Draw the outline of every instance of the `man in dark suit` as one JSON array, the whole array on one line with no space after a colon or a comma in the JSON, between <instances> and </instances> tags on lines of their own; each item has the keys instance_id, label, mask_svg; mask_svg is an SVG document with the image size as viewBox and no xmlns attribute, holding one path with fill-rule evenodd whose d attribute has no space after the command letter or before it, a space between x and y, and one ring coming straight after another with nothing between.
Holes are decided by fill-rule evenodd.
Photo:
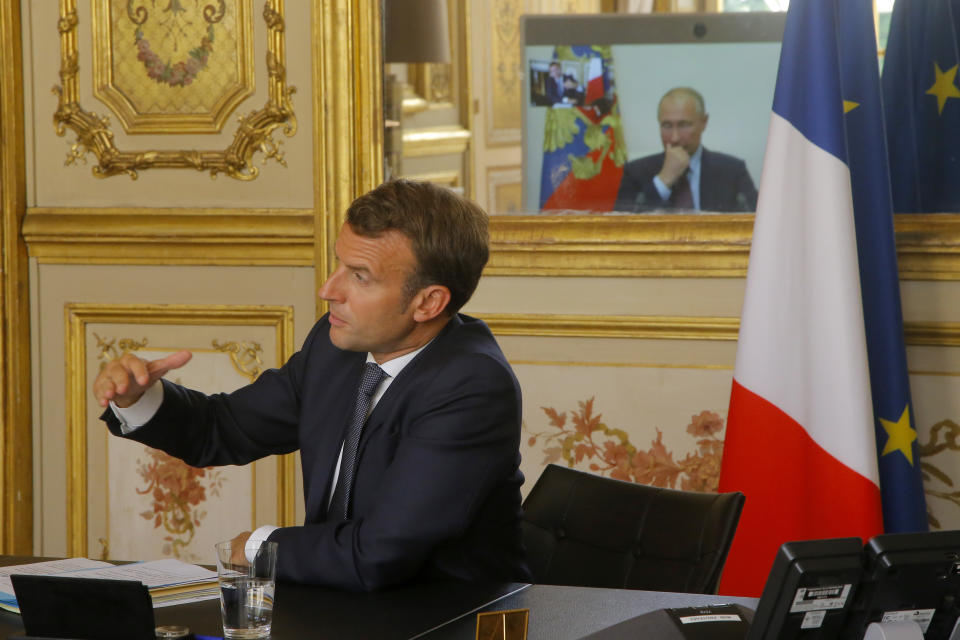
<instances>
[{"instance_id":1,"label":"man in dark suit","mask_svg":"<svg viewBox=\"0 0 960 640\"><path fill-rule=\"evenodd\" d=\"M658 106L658 119L664 152L626 162L614 210L634 212L662 209L693 210L728 212L752 212L756 209L757 191L743 160L730 155L706 150L700 142L709 118L701 94L692 88L680 87L669 90L662 98Z\"/></svg>"},{"instance_id":2,"label":"man in dark suit","mask_svg":"<svg viewBox=\"0 0 960 640\"><path fill-rule=\"evenodd\" d=\"M352 203L336 244L337 266L318 292L331 309L315 325L302 347L281 369L265 371L255 382L232 393L208 395L160 379L191 358L185 350L149 363L129 353L107 365L93 384L111 432L162 449L194 466L244 464L267 455L301 451L306 513L303 526L261 528L234 538L250 561L264 539L278 542L278 577L286 580L366 591L416 579L529 580L520 540L519 453L521 393L515 376L484 322L456 313L474 291L488 256L487 216L476 205L446 189L426 183L399 181L385 183ZM357 400L362 371L376 368L381 369L370 387L372 410Z\"/></svg>"},{"instance_id":3,"label":"man in dark suit","mask_svg":"<svg viewBox=\"0 0 960 640\"><path fill-rule=\"evenodd\" d=\"M560 63L554 61L549 64L549 73L545 82L545 89L547 104L552 105L562 102L565 90L564 77Z\"/></svg>"}]
</instances>

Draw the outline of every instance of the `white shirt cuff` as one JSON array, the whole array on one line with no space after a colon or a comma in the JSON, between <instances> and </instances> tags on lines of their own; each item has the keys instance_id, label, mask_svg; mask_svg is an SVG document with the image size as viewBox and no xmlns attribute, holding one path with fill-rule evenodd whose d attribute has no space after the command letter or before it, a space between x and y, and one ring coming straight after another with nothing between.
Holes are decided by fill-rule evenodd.
<instances>
[{"instance_id":1,"label":"white shirt cuff","mask_svg":"<svg viewBox=\"0 0 960 640\"><path fill-rule=\"evenodd\" d=\"M158 380L146 390L136 402L125 408L118 407L113 401L108 404L121 424L121 432L125 434L129 433L149 422L159 409L163 400L163 385Z\"/></svg>"},{"instance_id":2,"label":"white shirt cuff","mask_svg":"<svg viewBox=\"0 0 960 640\"><path fill-rule=\"evenodd\" d=\"M270 525L265 525L256 529L248 538L244 549L246 558L251 564L255 561L256 555L262 543L267 540L270 534L280 527Z\"/></svg>"},{"instance_id":3,"label":"white shirt cuff","mask_svg":"<svg viewBox=\"0 0 960 640\"><path fill-rule=\"evenodd\" d=\"M653 183L662 200L664 201L668 201L672 193L672 189L666 186L664 182L659 178L659 175L655 175L653 178Z\"/></svg>"}]
</instances>

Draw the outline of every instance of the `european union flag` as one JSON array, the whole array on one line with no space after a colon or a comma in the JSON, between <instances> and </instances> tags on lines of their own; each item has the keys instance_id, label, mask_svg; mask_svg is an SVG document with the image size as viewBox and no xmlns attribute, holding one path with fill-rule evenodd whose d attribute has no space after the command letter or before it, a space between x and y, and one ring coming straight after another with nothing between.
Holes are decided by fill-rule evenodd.
<instances>
[{"instance_id":1,"label":"european union flag","mask_svg":"<svg viewBox=\"0 0 960 640\"><path fill-rule=\"evenodd\" d=\"M865 329L878 451L884 527L887 532L927 530L926 508L907 371L889 179L875 35L872 13L866 10L869 0L837 2L838 22L846 26L840 39L841 77L846 125L848 162L850 169ZM905 0L898 0L899 12L903 13ZM895 116L887 121L900 125ZM908 0L906 6L919 4ZM928 0L933 4L942 4L937 0Z\"/></svg>"},{"instance_id":2,"label":"european union flag","mask_svg":"<svg viewBox=\"0 0 960 640\"><path fill-rule=\"evenodd\" d=\"M893 10L882 79L887 120L894 211L900 213L960 211L960 89L957 82L959 56L957 40L960 0L897 0Z\"/></svg>"}]
</instances>

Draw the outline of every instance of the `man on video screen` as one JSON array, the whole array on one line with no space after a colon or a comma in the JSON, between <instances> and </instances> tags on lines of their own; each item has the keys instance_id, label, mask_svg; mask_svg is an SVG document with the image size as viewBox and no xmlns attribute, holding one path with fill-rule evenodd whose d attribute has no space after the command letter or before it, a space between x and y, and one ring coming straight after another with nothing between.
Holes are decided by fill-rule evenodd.
<instances>
[{"instance_id":1,"label":"man on video screen","mask_svg":"<svg viewBox=\"0 0 960 640\"><path fill-rule=\"evenodd\" d=\"M658 107L658 119L664 152L626 162L615 205L617 211L636 212L669 209L684 211L752 212L756 209L757 191L743 160L727 154L711 151L702 146L701 138L709 119L702 95L693 88L678 87L670 90L661 98Z\"/></svg>"}]
</instances>

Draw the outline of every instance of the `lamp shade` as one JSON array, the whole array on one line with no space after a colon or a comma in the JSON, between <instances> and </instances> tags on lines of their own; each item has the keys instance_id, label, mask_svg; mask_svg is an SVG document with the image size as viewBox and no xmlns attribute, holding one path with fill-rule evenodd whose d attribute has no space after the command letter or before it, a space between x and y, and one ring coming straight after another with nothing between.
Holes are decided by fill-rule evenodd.
<instances>
[{"instance_id":1,"label":"lamp shade","mask_svg":"<svg viewBox=\"0 0 960 640\"><path fill-rule=\"evenodd\" d=\"M384 20L384 63L448 63L450 59L450 48L448 19L446 0L383 0Z\"/></svg>"}]
</instances>

